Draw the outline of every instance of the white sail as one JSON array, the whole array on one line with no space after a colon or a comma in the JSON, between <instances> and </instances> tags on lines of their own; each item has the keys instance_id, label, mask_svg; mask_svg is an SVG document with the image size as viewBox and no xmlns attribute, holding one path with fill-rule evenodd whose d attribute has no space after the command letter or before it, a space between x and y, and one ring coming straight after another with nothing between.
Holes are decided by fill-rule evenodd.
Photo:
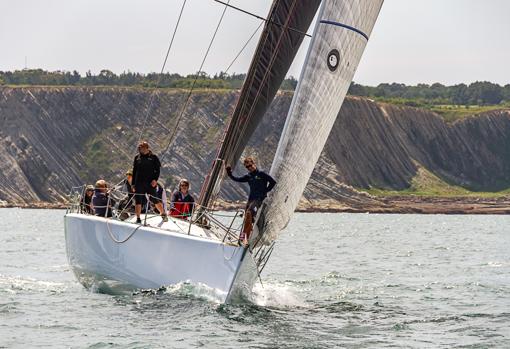
<instances>
[{"instance_id":1,"label":"white sail","mask_svg":"<svg viewBox=\"0 0 510 349\"><path fill-rule=\"evenodd\" d=\"M314 32L297 88L291 105L271 169L271 174L277 181L277 185L266 200L260 210L252 241L259 239L264 245L274 241L280 231L285 228L300 199L324 146L345 97L384 0L323 0Z\"/></svg>"}]
</instances>

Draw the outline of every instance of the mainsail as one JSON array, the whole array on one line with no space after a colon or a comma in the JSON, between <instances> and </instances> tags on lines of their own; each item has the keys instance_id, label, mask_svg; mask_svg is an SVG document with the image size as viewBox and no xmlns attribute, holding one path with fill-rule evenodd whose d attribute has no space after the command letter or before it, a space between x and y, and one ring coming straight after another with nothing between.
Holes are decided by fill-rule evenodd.
<instances>
[{"instance_id":1,"label":"mainsail","mask_svg":"<svg viewBox=\"0 0 510 349\"><path fill-rule=\"evenodd\" d=\"M251 241L260 242L265 245L275 240L279 232L286 227L292 214L296 208L323 148L342 104L384 0L323 0L308 52L271 169L271 175L277 180L277 184L261 208Z\"/></svg>"},{"instance_id":2,"label":"mainsail","mask_svg":"<svg viewBox=\"0 0 510 349\"><path fill-rule=\"evenodd\" d=\"M264 28L262 33L230 122L215 160L202 188L199 202L202 207L207 207L212 199L219 189L219 185L223 172L224 165L228 164L235 165L250 138L275 96L282 82L285 77L320 4L320 0L274 0Z\"/></svg>"}]
</instances>

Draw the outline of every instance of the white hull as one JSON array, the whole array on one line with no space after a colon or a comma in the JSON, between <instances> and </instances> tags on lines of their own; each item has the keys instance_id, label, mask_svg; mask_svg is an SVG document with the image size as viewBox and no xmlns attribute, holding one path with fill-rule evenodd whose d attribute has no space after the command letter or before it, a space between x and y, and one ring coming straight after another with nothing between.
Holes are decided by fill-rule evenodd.
<instances>
[{"instance_id":1,"label":"white hull","mask_svg":"<svg viewBox=\"0 0 510 349\"><path fill-rule=\"evenodd\" d=\"M160 216L151 218L146 222L152 226L146 226L88 215L70 213L65 216L65 226L66 248L69 262L78 280L86 287L101 285L119 287L123 289L150 288L157 288L182 282L189 282L193 284L203 284L214 289L220 302L227 302L235 293L251 291L256 276L256 267L250 251L242 247L226 244L213 236L209 236L208 231L199 227L183 221L172 221L162 224ZM126 242L120 242L131 236Z\"/></svg>"}]
</instances>

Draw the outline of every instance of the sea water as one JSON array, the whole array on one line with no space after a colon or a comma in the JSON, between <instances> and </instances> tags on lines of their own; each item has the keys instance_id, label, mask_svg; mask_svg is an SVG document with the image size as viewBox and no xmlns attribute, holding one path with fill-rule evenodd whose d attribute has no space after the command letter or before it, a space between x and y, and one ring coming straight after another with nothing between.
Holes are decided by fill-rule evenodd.
<instances>
[{"instance_id":1,"label":"sea water","mask_svg":"<svg viewBox=\"0 0 510 349\"><path fill-rule=\"evenodd\" d=\"M202 285L181 284L125 294L111 295L84 289L75 279L67 263L63 227L63 210L42 210L0 209L0 347L143 348L387 348L510 348L510 218L506 216L389 215L377 214L296 214L280 240L255 290L255 302L228 305L217 304L213 291Z\"/></svg>"}]
</instances>

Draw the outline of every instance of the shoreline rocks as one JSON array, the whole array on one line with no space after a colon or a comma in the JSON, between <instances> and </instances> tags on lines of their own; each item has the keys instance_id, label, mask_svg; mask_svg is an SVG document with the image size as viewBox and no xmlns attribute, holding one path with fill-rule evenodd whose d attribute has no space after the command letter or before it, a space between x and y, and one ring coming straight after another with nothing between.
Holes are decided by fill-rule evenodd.
<instances>
[{"instance_id":1,"label":"shoreline rocks","mask_svg":"<svg viewBox=\"0 0 510 349\"><path fill-rule=\"evenodd\" d=\"M327 200L316 201L314 202L302 201L295 212L316 213L355 213L400 214L510 214L510 197L489 198L471 197L430 197L408 196L395 196L391 197L382 198L379 204L374 202L353 206ZM15 207L27 209L66 209L67 204L61 203L38 202L20 205L1 202L0 208L10 208ZM215 209L230 211L244 208L244 202L240 201L220 201L215 205Z\"/></svg>"}]
</instances>

